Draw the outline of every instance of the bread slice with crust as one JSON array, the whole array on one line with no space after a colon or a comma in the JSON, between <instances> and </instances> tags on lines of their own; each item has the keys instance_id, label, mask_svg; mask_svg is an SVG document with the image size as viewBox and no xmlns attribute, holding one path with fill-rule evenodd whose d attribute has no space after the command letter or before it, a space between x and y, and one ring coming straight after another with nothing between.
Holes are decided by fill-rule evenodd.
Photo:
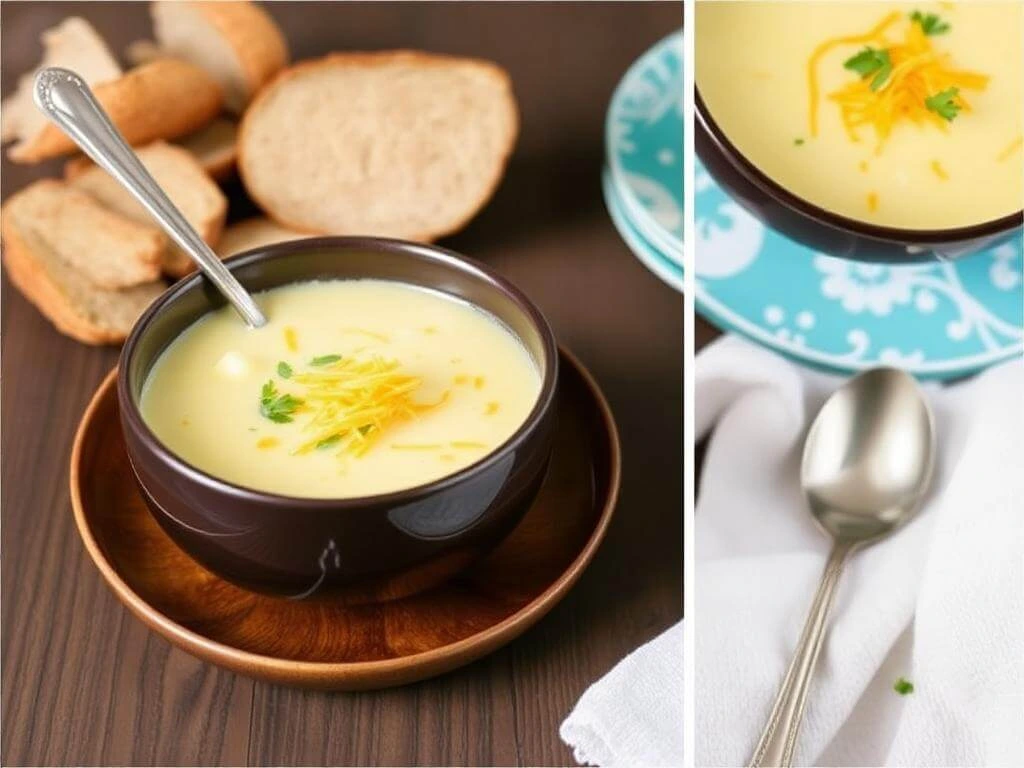
<instances>
[{"instance_id":1,"label":"bread slice with crust","mask_svg":"<svg viewBox=\"0 0 1024 768\"><path fill-rule=\"evenodd\" d=\"M251 2L238 0L233 2L195 2L183 0L159 0L150 6L157 45L161 50L194 63L208 71L223 88L227 110L240 114L256 91L287 65L289 54L284 36L272 17L261 7Z\"/></svg>"},{"instance_id":2,"label":"bread slice with crust","mask_svg":"<svg viewBox=\"0 0 1024 768\"><path fill-rule=\"evenodd\" d=\"M220 87L204 70L187 62L170 58L161 58L131 70L114 80L98 84L92 89L97 99L128 142L133 145L146 144L159 139L177 138L197 130L219 114L223 99ZM32 163L74 152L77 146L56 126L46 121L43 125L33 134L22 133L20 141L8 150L8 156L13 162Z\"/></svg>"},{"instance_id":3,"label":"bread slice with crust","mask_svg":"<svg viewBox=\"0 0 1024 768\"><path fill-rule=\"evenodd\" d=\"M224 231L217 248L218 255L223 259L250 249L291 240L306 238L308 234L286 228L267 218L261 217L255 217L238 222L227 227Z\"/></svg>"},{"instance_id":4,"label":"bread slice with crust","mask_svg":"<svg viewBox=\"0 0 1024 768\"><path fill-rule=\"evenodd\" d=\"M185 149L161 141L135 150L142 163L204 240L212 246L216 244L223 228L227 210L227 201L222 191L205 172L197 160ZM91 166L71 178L69 184L90 195L113 211L155 229L157 226L150 215L121 185L98 166ZM195 269L194 262L176 246L167 241L162 260L163 272L179 278Z\"/></svg>"},{"instance_id":5,"label":"bread slice with crust","mask_svg":"<svg viewBox=\"0 0 1024 768\"><path fill-rule=\"evenodd\" d=\"M119 289L153 281L160 277L160 259L166 242L159 232L109 211L89 196L60 181L45 179L31 184L8 199L3 206L3 215L20 234L24 241L33 243L36 250L43 249L52 253L98 288Z\"/></svg>"},{"instance_id":6,"label":"bread slice with crust","mask_svg":"<svg viewBox=\"0 0 1024 768\"><path fill-rule=\"evenodd\" d=\"M53 240L43 236L39 222L20 211L11 198L0 212L0 232L3 242L3 261L12 284L62 333L89 344L108 344L124 341L139 316L166 287L164 281L154 280L120 290L98 287L86 276L83 270L68 261L67 243L59 242L60 251L51 247Z\"/></svg>"},{"instance_id":7,"label":"bread slice with crust","mask_svg":"<svg viewBox=\"0 0 1024 768\"><path fill-rule=\"evenodd\" d=\"M78 73L91 87L117 79L122 75L122 69L102 39L89 23L78 17L69 17L57 25L43 32L41 36L43 55L39 66L19 79L17 90L0 104L0 138L4 143L17 139L25 140L35 135L48 124L47 118L34 106L32 91L35 74L39 69L56 66L70 69Z\"/></svg>"},{"instance_id":8,"label":"bread slice with crust","mask_svg":"<svg viewBox=\"0 0 1024 768\"><path fill-rule=\"evenodd\" d=\"M460 229L490 198L500 180L518 132L518 115L509 77L498 65L484 61L408 51L365 53L337 53L290 67L262 90L243 116L239 131L239 173L251 197L279 223L300 230L319 233L376 235L429 241Z\"/></svg>"}]
</instances>

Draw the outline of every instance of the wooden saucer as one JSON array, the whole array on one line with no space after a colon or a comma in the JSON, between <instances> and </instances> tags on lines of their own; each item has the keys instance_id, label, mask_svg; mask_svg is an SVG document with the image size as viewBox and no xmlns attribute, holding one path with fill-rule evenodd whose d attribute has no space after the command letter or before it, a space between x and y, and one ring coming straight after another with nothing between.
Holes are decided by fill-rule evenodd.
<instances>
[{"instance_id":1,"label":"wooden saucer","mask_svg":"<svg viewBox=\"0 0 1024 768\"><path fill-rule=\"evenodd\" d=\"M544 616L570 589L591 560L607 529L616 502L620 479L620 448L609 406L587 370L564 348L561 352L557 431L550 469L537 501L511 535L490 555L453 580L431 591L390 602L347 608L327 602L289 601L248 592L214 576L181 551L158 526L139 496L126 455L117 412L116 370L111 372L95 394L79 426L71 458L70 483L75 520L87 550L118 598L148 626L190 654L243 674L289 685L355 691L400 685L443 673L482 657L518 636Z\"/></svg>"}]
</instances>

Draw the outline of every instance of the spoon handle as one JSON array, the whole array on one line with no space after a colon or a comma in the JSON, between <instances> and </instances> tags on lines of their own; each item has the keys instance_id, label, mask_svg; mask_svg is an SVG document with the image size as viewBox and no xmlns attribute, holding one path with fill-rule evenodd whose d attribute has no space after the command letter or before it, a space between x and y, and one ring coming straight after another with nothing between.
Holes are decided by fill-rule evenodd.
<instances>
[{"instance_id":1,"label":"spoon handle","mask_svg":"<svg viewBox=\"0 0 1024 768\"><path fill-rule=\"evenodd\" d=\"M791 765L811 678L819 655L836 589L846 559L853 547L849 543L837 542L831 551L797 646L767 723L749 765L753 767L766 766L778 767Z\"/></svg>"},{"instance_id":2,"label":"spoon handle","mask_svg":"<svg viewBox=\"0 0 1024 768\"><path fill-rule=\"evenodd\" d=\"M70 137L92 160L107 171L147 210L166 232L198 265L206 276L252 328L266 324L264 316L251 297L169 199L126 142L83 80L73 71L55 67L42 69L35 78L34 99L38 108Z\"/></svg>"}]
</instances>

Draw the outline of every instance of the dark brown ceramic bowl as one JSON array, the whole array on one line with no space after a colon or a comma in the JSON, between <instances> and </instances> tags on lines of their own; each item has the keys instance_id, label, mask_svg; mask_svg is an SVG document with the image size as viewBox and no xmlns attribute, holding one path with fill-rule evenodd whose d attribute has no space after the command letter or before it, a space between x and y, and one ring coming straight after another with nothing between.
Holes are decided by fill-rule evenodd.
<instances>
[{"instance_id":1,"label":"dark brown ceramic bowl","mask_svg":"<svg viewBox=\"0 0 1024 768\"><path fill-rule=\"evenodd\" d=\"M227 580L256 591L292 597L325 596L357 603L403 596L441 582L492 548L513 528L535 498L545 474L551 449L558 361L556 341L542 314L519 290L483 266L434 246L372 238L317 238L252 249L225 262L251 293L304 280L362 278L393 280L431 288L469 302L491 313L518 336L542 373L542 384L537 402L521 427L502 445L475 464L429 484L383 495L335 500L286 497L244 487L213 477L172 453L148 428L138 409L142 387L156 359L178 335L201 316L226 302L199 273L176 283L142 315L123 348L118 373L119 409L128 455L142 495L156 519L180 547L202 565Z\"/></svg>"},{"instance_id":2,"label":"dark brown ceramic bowl","mask_svg":"<svg viewBox=\"0 0 1024 768\"><path fill-rule=\"evenodd\" d=\"M881 226L844 217L823 209L793 194L763 173L736 148L714 120L697 88L695 92L695 149L708 171L741 205L768 226L790 238L828 255L858 260L897 263L925 262L940 259L956 259L1002 242L1019 233L1024 222L1024 211L973 226L940 230L912 230Z\"/></svg>"}]
</instances>

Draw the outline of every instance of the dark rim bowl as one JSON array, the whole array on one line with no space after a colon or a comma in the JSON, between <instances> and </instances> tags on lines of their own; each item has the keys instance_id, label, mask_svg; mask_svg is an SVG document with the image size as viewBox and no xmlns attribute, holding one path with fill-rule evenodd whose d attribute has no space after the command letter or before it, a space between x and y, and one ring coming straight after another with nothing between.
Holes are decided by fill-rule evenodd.
<instances>
[{"instance_id":1,"label":"dark rim bowl","mask_svg":"<svg viewBox=\"0 0 1024 768\"><path fill-rule=\"evenodd\" d=\"M432 586L462 568L497 544L516 524L535 497L545 473L550 452L558 369L557 341L543 315L519 289L484 266L440 247L379 238L323 237L277 244L247 251L224 262L251 293L306 280L380 278L432 289L486 310L504 324L524 345L543 377L538 398L523 424L501 445L470 466L423 485L378 495L338 499L292 497L241 486L208 474L168 449L143 421L139 406L142 387L153 365L168 344L202 315L227 303L198 272L173 285L142 314L122 349L117 384L120 415L130 461L145 502L166 532L197 561L224 578L254 590L294 597L329 595L355 603L397 597Z\"/></svg>"},{"instance_id":2,"label":"dark rim bowl","mask_svg":"<svg viewBox=\"0 0 1024 768\"><path fill-rule=\"evenodd\" d=\"M1020 230L1024 221L1024 210L990 221L971 226L937 230L911 230L878 225L845 217L823 209L792 193L769 177L744 156L715 121L701 95L695 86L695 149L708 170L733 197L762 222L790 238L828 255L853 259L897 263L921 262L962 257L1007 240Z\"/></svg>"}]
</instances>

